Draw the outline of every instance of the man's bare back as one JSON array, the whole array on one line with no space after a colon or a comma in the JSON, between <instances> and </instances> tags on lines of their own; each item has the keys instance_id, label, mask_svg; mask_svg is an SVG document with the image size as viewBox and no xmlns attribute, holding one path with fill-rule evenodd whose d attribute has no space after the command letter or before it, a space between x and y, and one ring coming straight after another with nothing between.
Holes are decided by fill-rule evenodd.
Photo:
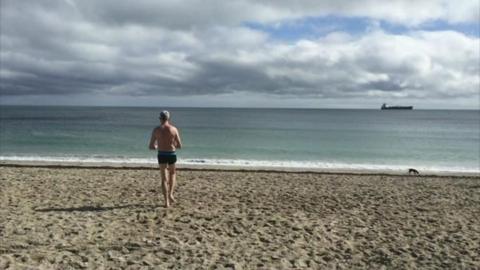
<instances>
[{"instance_id":1,"label":"man's bare back","mask_svg":"<svg viewBox=\"0 0 480 270\"><path fill-rule=\"evenodd\" d=\"M177 128L172 125L168 122L166 122L162 125L157 127L153 130L149 148L153 150L164 151L174 151L178 148L181 148L181 142Z\"/></svg>"}]
</instances>

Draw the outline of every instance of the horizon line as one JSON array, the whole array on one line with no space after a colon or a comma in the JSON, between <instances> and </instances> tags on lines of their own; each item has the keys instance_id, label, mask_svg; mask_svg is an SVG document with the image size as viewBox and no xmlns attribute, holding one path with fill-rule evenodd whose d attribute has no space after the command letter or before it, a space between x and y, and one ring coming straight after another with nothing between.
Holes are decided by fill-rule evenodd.
<instances>
[{"instance_id":1,"label":"horizon line","mask_svg":"<svg viewBox=\"0 0 480 270\"><path fill-rule=\"evenodd\" d=\"M123 105L56 105L58 104L53 105L39 104L41 105L23 104L0 104L1 107L66 107L98 107L121 108L169 108L192 109L290 109L319 110L380 110L380 106L376 108L370 107L309 107L246 107L238 106L240 107L224 106L145 106L137 105L139 106ZM479 111L480 108L464 108L460 109L456 108L416 108L414 106L413 110L464 110Z\"/></svg>"}]
</instances>

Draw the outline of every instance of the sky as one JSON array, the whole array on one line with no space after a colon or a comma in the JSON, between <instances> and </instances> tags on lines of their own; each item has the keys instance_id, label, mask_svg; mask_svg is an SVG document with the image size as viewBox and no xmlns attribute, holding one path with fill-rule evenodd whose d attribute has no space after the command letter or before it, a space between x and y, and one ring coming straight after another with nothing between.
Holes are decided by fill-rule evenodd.
<instances>
[{"instance_id":1,"label":"sky","mask_svg":"<svg viewBox=\"0 0 480 270\"><path fill-rule=\"evenodd\" d=\"M300 0L187 0L141 0L129 1L107 0L0 0L0 105L59 105L189 107L372 108L379 108L383 102L392 105L409 105L425 109L480 109L480 0L365 0L361 1L339 0L312 1Z\"/></svg>"}]
</instances>

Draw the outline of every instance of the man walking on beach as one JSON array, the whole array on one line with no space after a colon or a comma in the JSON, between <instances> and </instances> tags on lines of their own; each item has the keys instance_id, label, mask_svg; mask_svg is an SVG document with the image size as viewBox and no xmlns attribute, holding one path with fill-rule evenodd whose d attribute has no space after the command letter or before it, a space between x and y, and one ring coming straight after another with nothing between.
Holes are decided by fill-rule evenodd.
<instances>
[{"instance_id":1,"label":"man walking on beach","mask_svg":"<svg viewBox=\"0 0 480 270\"><path fill-rule=\"evenodd\" d=\"M161 125L155 128L152 133L149 145L149 149L154 150L158 150L158 154L157 156L160 169L162 184L162 189L165 201L165 207L169 207L171 203L175 202L173 194L176 183L176 169L175 164L177 160L175 149L180 149L182 146L180 136L177 128L170 123L170 113L167 111L162 111L159 118Z\"/></svg>"}]
</instances>

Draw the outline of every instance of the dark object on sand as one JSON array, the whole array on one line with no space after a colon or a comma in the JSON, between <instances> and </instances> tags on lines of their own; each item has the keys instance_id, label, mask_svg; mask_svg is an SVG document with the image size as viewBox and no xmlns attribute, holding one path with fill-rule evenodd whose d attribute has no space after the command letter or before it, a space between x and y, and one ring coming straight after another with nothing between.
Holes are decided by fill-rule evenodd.
<instances>
[{"instance_id":1,"label":"dark object on sand","mask_svg":"<svg viewBox=\"0 0 480 270\"><path fill-rule=\"evenodd\" d=\"M381 108L381 110L412 110L413 108L413 106L386 106L388 105L384 103Z\"/></svg>"},{"instance_id":2,"label":"dark object on sand","mask_svg":"<svg viewBox=\"0 0 480 270\"><path fill-rule=\"evenodd\" d=\"M419 175L419 173L416 169L412 168L409 168L408 172L409 174L410 176L410 174Z\"/></svg>"}]
</instances>

